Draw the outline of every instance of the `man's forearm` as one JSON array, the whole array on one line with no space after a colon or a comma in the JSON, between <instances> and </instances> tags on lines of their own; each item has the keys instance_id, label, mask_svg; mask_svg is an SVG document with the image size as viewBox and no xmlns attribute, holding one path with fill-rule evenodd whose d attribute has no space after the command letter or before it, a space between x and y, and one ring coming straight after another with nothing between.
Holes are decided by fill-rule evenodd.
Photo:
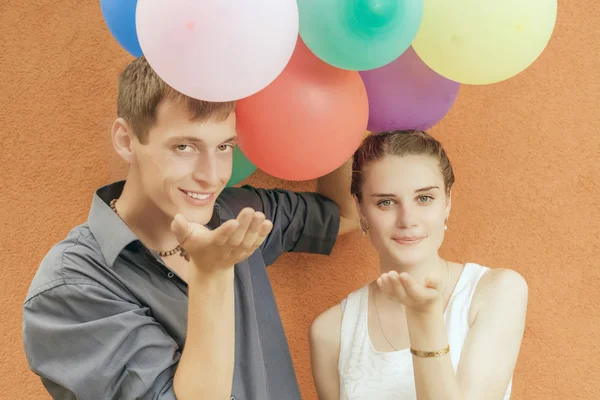
<instances>
[{"instance_id":1,"label":"man's forearm","mask_svg":"<svg viewBox=\"0 0 600 400\"><path fill-rule=\"evenodd\" d=\"M354 201L350 193L350 189L352 174L352 160L347 160L342 166L330 173L318 179L317 184L317 192L333 201L338 205L342 219L340 226L340 234L344 234L358 229L358 217Z\"/></svg>"},{"instance_id":2,"label":"man's forearm","mask_svg":"<svg viewBox=\"0 0 600 400\"><path fill-rule=\"evenodd\" d=\"M233 268L211 276L203 276L194 270L190 272L188 300L188 317L187 336L184 350L174 378L174 389L178 400L202 400L207 399L230 400L234 367L235 345L234 273Z\"/></svg>"}]
</instances>

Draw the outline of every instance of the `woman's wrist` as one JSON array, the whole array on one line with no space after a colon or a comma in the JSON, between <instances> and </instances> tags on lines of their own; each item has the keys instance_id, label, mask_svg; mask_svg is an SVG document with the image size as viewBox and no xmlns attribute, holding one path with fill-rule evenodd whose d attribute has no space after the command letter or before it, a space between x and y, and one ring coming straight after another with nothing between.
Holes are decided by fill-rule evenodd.
<instances>
[{"instance_id":1,"label":"woman's wrist","mask_svg":"<svg viewBox=\"0 0 600 400\"><path fill-rule=\"evenodd\" d=\"M416 309L406 308L406 315L410 341L412 349L423 351L437 351L446 348L448 342L443 312L443 306L440 301L440 304L431 307L427 309Z\"/></svg>"},{"instance_id":2,"label":"woman's wrist","mask_svg":"<svg viewBox=\"0 0 600 400\"><path fill-rule=\"evenodd\" d=\"M421 319L425 320L437 317L441 314L443 317L443 299L440 294L440 296L430 303L416 306L405 306L407 315L407 317L410 313L412 318Z\"/></svg>"}]
</instances>

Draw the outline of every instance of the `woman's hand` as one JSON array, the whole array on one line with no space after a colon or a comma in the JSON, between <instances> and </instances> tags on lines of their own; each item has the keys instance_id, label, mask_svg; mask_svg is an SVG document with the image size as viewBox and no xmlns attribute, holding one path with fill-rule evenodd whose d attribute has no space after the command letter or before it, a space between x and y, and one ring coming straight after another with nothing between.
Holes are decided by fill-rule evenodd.
<instances>
[{"instance_id":1,"label":"woman's hand","mask_svg":"<svg viewBox=\"0 0 600 400\"><path fill-rule=\"evenodd\" d=\"M443 288L440 280L425 277L422 282L418 282L409 274L405 272L399 274L395 271L382 274L377 280L377 284L382 292L391 299L400 303L413 311L418 312L427 313L442 305L443 301Z\"/></svg>"}]
</instances>

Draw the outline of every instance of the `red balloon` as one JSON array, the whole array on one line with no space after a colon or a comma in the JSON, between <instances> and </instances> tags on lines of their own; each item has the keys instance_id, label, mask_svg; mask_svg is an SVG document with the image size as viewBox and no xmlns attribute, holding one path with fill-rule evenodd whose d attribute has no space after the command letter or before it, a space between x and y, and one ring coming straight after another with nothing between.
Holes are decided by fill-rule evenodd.
<instances>
[{"instance_id":1,"label":"red balloon","mask_svg":"<svg viewBox=\"0 0 600 400\"><path fill-rule=\"evenodd\" d=\"M363 139L368 121L368 102L365 87L358 72L339 69L324 62L315 56L299 38L290 62L278 78L263 90L249 97L239 100L236 107L237 127L240 148L247 158L258 168L270 175L287 180L310 180L330 173L350 158Z\"/></svg>"}]
</instances>

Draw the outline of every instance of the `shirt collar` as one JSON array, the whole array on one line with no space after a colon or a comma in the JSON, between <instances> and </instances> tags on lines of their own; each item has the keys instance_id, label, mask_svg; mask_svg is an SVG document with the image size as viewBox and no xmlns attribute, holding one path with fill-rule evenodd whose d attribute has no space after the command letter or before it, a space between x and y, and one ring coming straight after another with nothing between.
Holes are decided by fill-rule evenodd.
<instances>
[{"instance_id":1,"label":"shirt collar","mask_svg":"<svg viewBox=\"0 0 600 400\"><path fill-rule=\"evenodd\" d=\"M125 247L132 243L137 241L141 243L139 239L116 213L111 208L109 204L113 199L119 198L125 185L125 181L119 181L99 188L94 195L91 208L88 217L88 224L92 233L97 241L104 258L107 264L112 267L115 261ZM215 204L213 215L207 226L210 229L215 229L220 225L219 206Z\"/></svg>"}]
</instances>

